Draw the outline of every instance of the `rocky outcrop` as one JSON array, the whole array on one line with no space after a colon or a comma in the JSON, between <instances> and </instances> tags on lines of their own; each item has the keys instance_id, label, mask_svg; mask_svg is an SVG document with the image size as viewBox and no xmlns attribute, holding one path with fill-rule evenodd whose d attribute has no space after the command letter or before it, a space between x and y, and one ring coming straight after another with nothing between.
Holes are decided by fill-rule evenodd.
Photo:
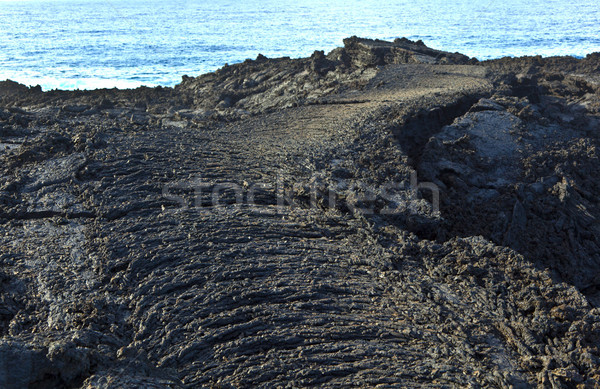
<instances>
[{"instance_id":1,"label":"rocky outcrop","mask_svg":"<svg viewBox=\"0 0 600 389\"><path fill-rule=\"evenodd\" d=\"M600 114L598 58L520 58L478 63L458 54L444 53L404 39L386 42L351 37L329 54L319 51L304 59L258 57L199 77L185 77L176 88L44 92L10 82L0 83L0 387L162 388L311 386L502 387L596 387L600 381L600 294L598 149Z\"/></svg>"},{"instance_id":2,"label":"rocky outcrop","mask_svg":"<svg viewBox=\"0 0 600 389\"><path fill-rule=\"evenodd\" d=\"M176 87L177 91L190 93L196 107L201 109L195 113L205 116L226 108L232 109L234 113L241 115L269 110L317 103L327 96L356 88L361 89L376 74L375 67L390 64L465 64L471 62L468 57L458 53L454 54L429 48L421 42L413 42L404 38L389 42L352 37L344 40L344 47L338 48L325 55L323 51L315 51L310 58L294 60L288 58L268 59L261 55L254 61L248 60L242 64L227 66L214 73L207 74L196 78L184 77L182 83Z\"/></svg>"},{"instance_id":3,"label":"rocky outcrop","mask_svg":"<svg viewBox=\"0 0 600 389\"><path fill-rule=\"evenodd\" d=\"M429 48L421 41L414 42L405 38L397 39L392 42L377 40L363 39L355 36L344 40L344 47L333 51L329 56L333 58L346 58L349 63L356 67L383 66L389 64L404 64L411 63L416 64L420 63L429 64L459 64L476 63L476 60L471 60L466 56L459 53L450 53Z\"/></svg>"}]
</instances>

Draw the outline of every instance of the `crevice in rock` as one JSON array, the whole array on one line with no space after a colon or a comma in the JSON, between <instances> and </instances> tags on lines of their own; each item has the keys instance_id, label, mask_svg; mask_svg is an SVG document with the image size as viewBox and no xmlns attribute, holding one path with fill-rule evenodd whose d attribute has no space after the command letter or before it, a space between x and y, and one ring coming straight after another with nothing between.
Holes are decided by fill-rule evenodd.
<instances>
[{"instance_id":1,"label":"crevice in rock","mask_svg":"<svg viewBox=\"0 0 600 389\"><path fill-rule=\"evenodd\" d=\"M421 155L424 148L430 138L440 132L444 126L451 124L455 119L462 116L467 113L472 106L481 98L486 96L478 94L464 96L450 104L429 108L422 108L404 115L392 129L393 134L398 141L402 150L406 153L413 168L417 169L419 165Z\"/></svg>"},{"instance_id":2,"label":"crevice in rock","mask_svg":"<svg viewBox=\"0 0 600 389\"><path fill-rule=\"evenodd\" d=\"M433 239L442 243L458 238L481 236L497 245L514 250L539 269L550 271L555 282L564 282L574 286L587 297L591 306L598 306L599 299L597 286L600 242L598 238L598 206L592 193L598 193L598 183L588 178L598 175L597 137L582 138L582 130L570 128L559 122L542 128L538 122L528 122L514 114L523 102L516 99L511 102L498 97L505 104L494 109L492 101L483 101L469 111L474 113L452 127L447 127L430 144L421 133L411 136L411 125L406 125L401 129L406 132L403 146L412 145L409 156L421 179L435 182L440 188L440 219L430 232ZM427 112L421 119L429 118L435 123L434 114ZM431 124L422 131L435 135ZM419 127L418 116L415 126ZM552 132L553 127L561 130ZM419 149L420 140L423 146Z\"/></svg>"}]
</instances>

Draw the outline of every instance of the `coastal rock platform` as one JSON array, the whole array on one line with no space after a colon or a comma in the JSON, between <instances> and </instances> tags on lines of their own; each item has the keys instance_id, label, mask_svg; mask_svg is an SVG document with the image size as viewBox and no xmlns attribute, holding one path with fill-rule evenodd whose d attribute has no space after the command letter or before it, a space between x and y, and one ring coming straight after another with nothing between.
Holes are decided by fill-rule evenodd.
<instances>
[{"instance_id":1,"label":"coastal rock platform","mask_svg":"<svg viewBox=\"0 0 600 389\"><path fill-rule=\"evenodd\" d=\"M103 388L388 387L598 387L600 378L600 53L582 59L529 57L480 62L457 53L442 52L403 38L388 42L351 37L340 48L301 59L259 57L197 77L185 76L177 87L140 88L131 90L47 91L9 81L0 82L0 388Z\"/></svg>"}]
</instances>

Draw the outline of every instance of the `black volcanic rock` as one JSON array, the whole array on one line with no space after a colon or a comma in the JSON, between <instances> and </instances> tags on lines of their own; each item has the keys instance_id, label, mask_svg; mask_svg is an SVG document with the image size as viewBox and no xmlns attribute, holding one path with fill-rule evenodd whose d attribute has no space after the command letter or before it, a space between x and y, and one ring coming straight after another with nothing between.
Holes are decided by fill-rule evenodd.
<instances>
[{"instance_id":1,"label":"black volcanic rock","mask_svg":"<svg viewBox=\"0 0 600 389\"><path fill-rule=\"evenodd\" d=\"M466 64L470 62L469 57L458 53L450 53L429 48L424 45L422 41L416 42L411 41L405 38L397 39L392 42L377 40L364 39L354 36L344 40L344 49L348 54L353 64L358 67L374 66L390 64L420 63L429 64Z\"/></svg>"},{"instance_id":2,"label":"black volcanic rock","mask_svg":"<svg viewBox=\"0 0 600 389\"><path fill-rule=\"evenodd\" d=\"M6 80L4 81L0 81L0 96L12 96L25 95L34 92L34 93L41 92L41 88L39 85L34 87L28 87L24 85L18 83L11 80Z\"/></svg>"},{"instance_id":3,"label":"black volcanic rock","mask_svg":"<svg viewBox=\"0 0 600 389\"><path fill-rule=\"evenodd\" d=\"M600 125L599 56L506 58L478 63L462 55L438 51L404 38L389 42L352 37L328 54L317 50L310 58L257 58L196 77L185 76L176 88L44 92L8 81L0 83L0 388L57 388L338 387L597 387L600 381L600 190L599 131Z\"/></svg>"}]
</instances>

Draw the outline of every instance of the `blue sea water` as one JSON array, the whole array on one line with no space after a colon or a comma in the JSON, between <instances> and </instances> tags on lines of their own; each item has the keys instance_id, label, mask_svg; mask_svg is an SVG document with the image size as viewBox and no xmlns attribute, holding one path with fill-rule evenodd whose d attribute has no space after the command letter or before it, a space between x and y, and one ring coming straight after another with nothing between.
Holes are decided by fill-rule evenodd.
<instances>
[{"instance_id":1,"label":"blue sea water","mask_svg":"<svg viewBox=\"0 0 600 389\"><path fill-rule=\"evenodd\" d=\"M390 40L397 37L421 39L430 47L459 52L482 59L526 55L565 55L582 56L600 49L600 3L596 0L454 0L391 1L371 0L209 0L0 0L0 80L10 79L29 85L40 85L45 89L91 89L103 87L172 86L180 82L182 74L197 75L262 54L271 57L300 57L310 55L316 48L328 51L342 44L342 39L352 35Z\"/></svg>"}]
</instances>

